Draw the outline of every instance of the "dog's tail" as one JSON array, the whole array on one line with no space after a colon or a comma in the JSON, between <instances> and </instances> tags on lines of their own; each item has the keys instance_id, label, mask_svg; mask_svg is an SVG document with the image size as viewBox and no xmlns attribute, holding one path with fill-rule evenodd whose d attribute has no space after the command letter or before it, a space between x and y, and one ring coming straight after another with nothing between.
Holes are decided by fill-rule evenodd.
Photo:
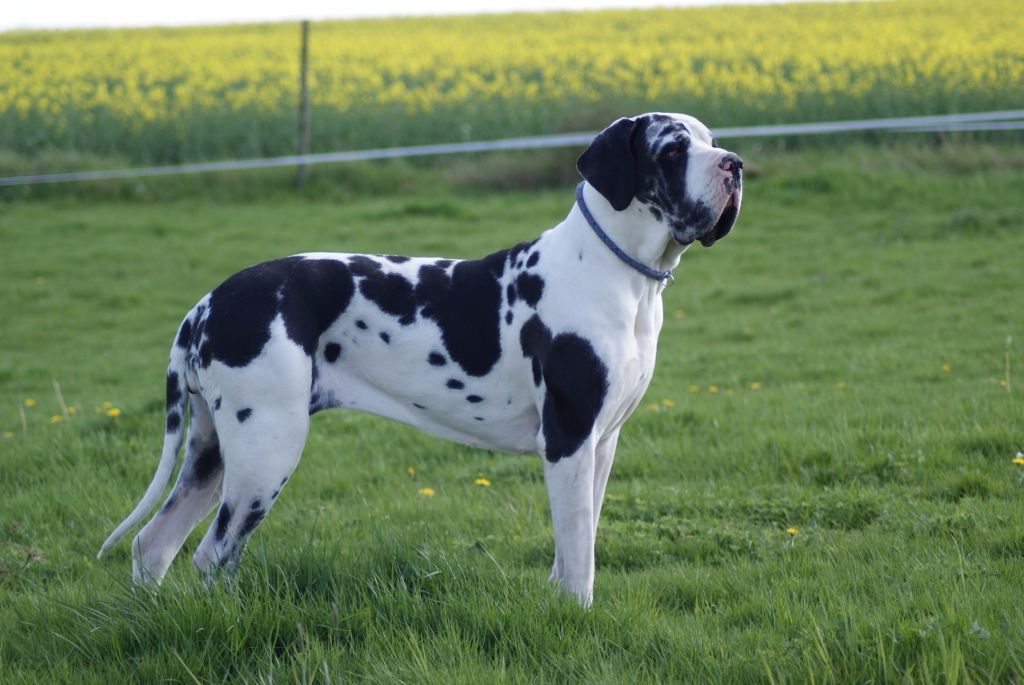
<instances>
[{"instance_id":1,"label":"dog's tail","mask_svg":"<svg viewBox=\"0 0 1024 685\"><path fill-rule=\"evenodd\" d=\"M97 555L98 559L141 520L153 508L169 481L177 461L177 457L183 441L185 416L188 400L188 394L186 378L186 351L189 346L191 325L190 319L186 318L179 329L175 344L172 348L167 372L165 430L163 449L157 469L147 490L132 512L117 527L103 543Z\"/></svg>"}]
</instances>

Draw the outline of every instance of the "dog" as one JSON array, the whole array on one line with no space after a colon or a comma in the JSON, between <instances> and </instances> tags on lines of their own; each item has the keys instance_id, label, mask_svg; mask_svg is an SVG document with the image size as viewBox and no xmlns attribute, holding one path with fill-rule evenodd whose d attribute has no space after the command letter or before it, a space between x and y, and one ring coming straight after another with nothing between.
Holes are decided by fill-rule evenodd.
<instances>
[{"instance_id":1,"label":"dog","mask_svg":"<svg viewBox=\"0 0 1024 685\"><path fill-rule=\"evenodd\" d=\"M329 408L353 408L385 416L474 447L541 455L554 528L555 554L550 579L589 607L595 571L595 533L620 429L641 400L651 380L663 315L661 295L684 251L695 241L708 247L728 233L738 217L742 194L742 159L720 147L706 126L689 115L653 113L617 120L597 135L578 159L577 200L565 220L536 239L476 260L327 253L304 254L262 263L237 273L205 296L185 315L172 346L166 379L165 437L158 468L141 501L101 546L100 557L153 508L172 475L183 440L186 408L190 408L187 448L176 483L161 508L133 539L133 579L158 584L193 527L219 504L219 510L193 556L195 566L205 575L235 568L247 540L272 507L300 459L312 413Z\"/></svg>"}]
</instances>

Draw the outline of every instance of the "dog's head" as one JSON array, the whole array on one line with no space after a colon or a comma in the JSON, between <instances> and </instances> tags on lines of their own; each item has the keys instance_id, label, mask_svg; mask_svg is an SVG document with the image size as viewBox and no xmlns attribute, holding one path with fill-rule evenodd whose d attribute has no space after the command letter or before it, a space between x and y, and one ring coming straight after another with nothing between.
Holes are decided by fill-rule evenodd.
<instances>
[{"instance_id":1,"label":"dog's head","mask_svg":"<svg viewBox=\"0 0 1024 685\"><path fill-rule=\"evenodd\" d=\"M598 135L577 162L578 172L618 211L624 211L635 200L645 205L655 220L665 226L674 240L684 246L698 240L705 246L710 246L729 232L738 216L742 194L742 161L739 156L721 148L706 126L693 117L682 114L651 113L616 121Z\"/></svg>"}]
</instances>

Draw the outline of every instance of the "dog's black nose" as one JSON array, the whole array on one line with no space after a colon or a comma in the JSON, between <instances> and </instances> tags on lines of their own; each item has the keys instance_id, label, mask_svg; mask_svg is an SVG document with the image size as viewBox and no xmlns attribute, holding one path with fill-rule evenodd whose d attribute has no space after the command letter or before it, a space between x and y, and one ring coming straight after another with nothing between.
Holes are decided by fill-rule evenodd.
<instances>
[{"instance_id":1,"label":"dog's black nose","mask_svg":"<svg viewBox=\"0 0 1024 685\"><path fill-rule=\"evenodd\" d=\"M730 153L723 156L718 165L722 170L733 173L739 172L743 167L743 160L737 155Z\"/></svg>"}]
</instances>

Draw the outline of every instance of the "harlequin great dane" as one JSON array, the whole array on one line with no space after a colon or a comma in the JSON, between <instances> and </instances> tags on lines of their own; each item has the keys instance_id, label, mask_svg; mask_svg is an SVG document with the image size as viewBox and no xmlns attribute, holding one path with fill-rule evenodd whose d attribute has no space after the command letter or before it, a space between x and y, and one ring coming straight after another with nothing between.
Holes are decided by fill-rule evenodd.
<instances>
[{"instance_id":1,"label":"harlequin great dane","mask_svg":"<svg viewBox=\"0 0 1024 685\"><path fill-rule=\"evenodd\" d=\"M183 467L164 505L133 540L133 578L158 584L192 528L219 503L218 512L193 556L201 573L235 567L247 539L272 507L300 458L312 413L332 407L355 408L385 416L459 442L488 449L541 455L554 528L555 558L550 578L589 606L595 570L595 532L620 428L639 403L651 379L663 316L661 296L683 252L696 240L708 247L731 230L741 206L741 158L721 148L704 124L687 115L655 113L617 120L597 136L576 163L583 180L567 218L535 240L474 260L325 253L304 254L259 264L237 273L200 300L183 319L171 350L166 385L166 424L162 455L152 482L138 505L102 545L101 555L149 512L169 482L182 441L186 406L191 407Z\"/></svg>"}]
</instances>

